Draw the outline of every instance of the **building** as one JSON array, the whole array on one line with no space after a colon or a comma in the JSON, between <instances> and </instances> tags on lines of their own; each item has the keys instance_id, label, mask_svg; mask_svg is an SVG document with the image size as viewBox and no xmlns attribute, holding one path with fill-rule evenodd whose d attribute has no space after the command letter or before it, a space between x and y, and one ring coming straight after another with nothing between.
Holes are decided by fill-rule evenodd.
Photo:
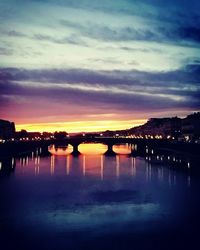
<instances>
[{"instance_id":1,"label":"building","mask_svg":"<svg viewBox=\"0 0 200 250\"><path fill-rule=\"evenodd\" d=\"M179 137L179 136L181 132L181 119L177 117L174 117L170 118L151 118L148 122L143 125L137 127L130 130L131 134L137 136L145 138L164 138L171 139L169 138L176 139Z\"/></svg>"},{"instance_id":2,"label":"building","mask_svg":"<svg viewBox=\"0 0 200 250\"><path fill-rule=\"evenodd\" d=\"M14 122L12 122L4 120L0 120L0 139L5 140L9 139L14 138L15 134L15 126Z\"/></svg>"},{"instance_id":3,"label":"building","mask_svg":"<svg viewBox=\"0 0 200 250\"><path fill-rule=\"evenodd\" d=\"M187 116L186 118L182 119L182 135L184 140L187 141L199 141L200 139L200 112L199 112Z\"/></svg>"}]
</instances>

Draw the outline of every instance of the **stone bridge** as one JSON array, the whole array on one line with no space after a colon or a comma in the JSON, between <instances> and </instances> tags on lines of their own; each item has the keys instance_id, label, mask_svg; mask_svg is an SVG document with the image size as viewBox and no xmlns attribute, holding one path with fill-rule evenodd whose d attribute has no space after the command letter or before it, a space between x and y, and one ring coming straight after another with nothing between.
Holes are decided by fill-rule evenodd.
<instances>
[{"instance_id":1,"label":"stone bridge","mask_svg":"<svg viewBox=\"0 0 200 250\"><path fill-rule=\"evenodd\" d=\"M70 143L72 145L74 150L73 154L78 154L78 146L82 143L102 143L107 145L108 149L107 154L114 154L112 149L114 145L127 143L127 144L131 145L132 153L134 156L140 155L142 156L148 154L147 149L161 149L178 150L184 152L189 152L194 153L199 155L199 150L200 144L191 144L172 141L160 139L144 139L128 138L96 137L92 138L82 137L76 138L78 137L72 137L62 140L57 140L53 139L51 140L29 141L17 141L0 144L0 156L15 155L24 152L28 152L33 150L36 148L43 147L43 152L48 154L48 146L55 144L55 146L66 146Z\"/></svg>"},{"instance_id":2,"label":"stone bridge","mask_svg":"<svg viewBox=\"0 0 200 250\"><path fill-rule=\"evenodd\" d=\"M64 140L55 142L55 146L62 146L67 145L69 144L73 146L73 153L74 155L79 154L78 147L80 144L85 143L101 143L107 145L108 149L106 153L108 155L110 155L115 154L113 150L113 146L116 145L123 144L127 144L131 145L131 154L140 155L144 155L146 152L146 147L155 144L155 142L158 143L158 140L147 140L143 139L127 138L115 138L109 137L111 138L106 137L102 137L88 138L83 137L79 138L74 137Z\"/></svg>"}]
</instances>

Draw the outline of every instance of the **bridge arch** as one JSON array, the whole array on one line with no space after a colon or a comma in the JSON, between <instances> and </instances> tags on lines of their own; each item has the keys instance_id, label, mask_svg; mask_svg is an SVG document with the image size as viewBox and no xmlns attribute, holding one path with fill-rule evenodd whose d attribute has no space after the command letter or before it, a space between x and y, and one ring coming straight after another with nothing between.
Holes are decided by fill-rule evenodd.
<instances>
[{"instance_id":1,"label":"bridge arch","mask_svg":"<svg viewBox=\"0 0 200 250\"><path fill-rule=\"evenodd\" d=\"M106 144L97 142L93 142L95 143L82 143L78 145L78 151L83 154L87 155L88 154L97 155L101 155L106 153L108 149L108 146Z\"/></svg>"},{"instance_id":2,"label":"bridge arch","mask_svg":"<svg viewBox=\"0 0 200 250\"><path fill-rule=\"evenodd\" d=\"M56 146L53 144L54 145L50 145L48 148L48 151L53 155L61 155L59 156L64 155L62 156L67 155L68 155L72 153L73 151L73 146L70 144L69 144L66 146Z\"/></svg>"},{"instance_id":3,"label":"bridge arch","mask_svg":"<svg viewBox=\"0 0 200 250\"><path fill-rule=\"evenodd\" d=\"M121 154L128 155L132 153L132 145L127 143L123 143L118 144L114 144L112 147L113 152L117 154Z\"/></svg>"}]
</instances>

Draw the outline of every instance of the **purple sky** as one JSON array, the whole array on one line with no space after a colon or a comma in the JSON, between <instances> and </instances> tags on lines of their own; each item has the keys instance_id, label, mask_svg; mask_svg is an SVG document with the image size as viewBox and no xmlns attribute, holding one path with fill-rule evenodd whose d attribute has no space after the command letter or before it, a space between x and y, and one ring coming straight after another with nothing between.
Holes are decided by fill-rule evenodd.
<instances>
[{"instance_id":1,"label":"purple sky","mask_svg":"<svg viewBox=\"0 0 200 250\"><path fill-rule=\"evenodd\" d=\"M191 112L200 110L200 17L199 13L200 3L196 0L187 1L175 0L169 0L164 2L143 0L139 1L118 0L114 1L91 1L87 0L73 1L33 0L25 2L25 1L0 2L0 118L15 121L18 129L25 128L29 130L52 130L83 131L128 128L141 123L151 117L174 116L184 116Z\"/></svg>"}]
</instances>

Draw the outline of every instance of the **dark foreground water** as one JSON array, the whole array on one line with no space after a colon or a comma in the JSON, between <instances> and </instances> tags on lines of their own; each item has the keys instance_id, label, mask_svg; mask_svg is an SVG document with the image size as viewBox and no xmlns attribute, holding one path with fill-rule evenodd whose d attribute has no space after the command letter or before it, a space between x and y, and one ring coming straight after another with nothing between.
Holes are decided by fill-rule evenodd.
<instances>
[{"instance_id":1,"label":"dark foreground water","mask_svg":"<svg viewBox=\"0 0 200 250\"><path fill-rule=\"evenodd\" d=\"M63 156L61 151L57 151L59 155L43 155L40 148L31 154L20 157L0 160L0 249L96 249L200 249L199 204L200 199L199 178L190 174L190 162L186 163L187 169L182 169L181 158L177 159L172 156L168 157L168 162L163 160L161 156L156 156L157 161L150 161L149 158L133 157L126 155L107 156L99 154L101 150L94 155L90 154L91 147L86 149L79 156L67 155ZM118 148L118 153L125 152L123 148ZM176 168L172 163L176 161Z\"/></svg>"}]
</instances>

